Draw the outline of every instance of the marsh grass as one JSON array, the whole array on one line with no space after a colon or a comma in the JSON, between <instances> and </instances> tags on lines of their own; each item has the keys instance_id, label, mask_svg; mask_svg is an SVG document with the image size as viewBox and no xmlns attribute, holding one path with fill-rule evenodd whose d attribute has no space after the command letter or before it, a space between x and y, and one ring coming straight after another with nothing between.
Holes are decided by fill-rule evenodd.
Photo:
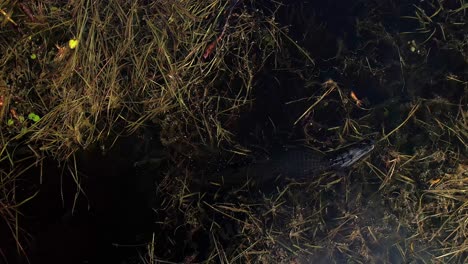
<instances>
[{"instance_id":1,"label":"marsh grass","mask_svg":"<svg viewBox=\"0 0 468 264\"><path fill-rule=\"evenodd\" d=\"M279 46L278 30L271 19L255 10L253 3L247 2L240 4L217 0L200 3L195 1L157 1L145 3L133 1L116 1L99 2L81 0L68 2L57 1L22 3L4 0L0 6L1 11L0 44L2 52L0 60L1 69L0 84L0 119L2 132L1 163L12 163L19 166L24 161L8 152L15 148L37 159L52 157L68 167L65 171L77 185L77 196L83 195L74 158L77 151L89 149L98 144L104 149L109 149L118 137L131 134L148 125L158 126L161 131L161 140L165 146L184 145L182 152L190 153L199 145L217 146L233 141L229 125L234 122L239 111L251 103L250 96L256 73ZM2 214L21 250L18 228L17 209L23 203L14 199L14 181L22 175L15 169L1 168ZM29 112L38 115L40 119L37 123L27 119Z\"/></svg>"},{"instance_id":2,"label":"marsh grass","mask_svg":"<svg viewBox=\"0 0 468 264\"><path fill-rule=\"evenodd\" d=\"M207 5L178 2L160 2L143 5L113 1L102 6L88 1L78 1L69 6L41 5L29 7L40 23L32 25L26 22L25 27L29 32L18 35L18 42L3 38L7 52L2 64L6 73L21 71L27 72L29 89L22 89L25 84L20 85L18 79L11 80L2 93L6 107L13 100L16 104L15 108L20 115L32 109L40 114L41 119L37 126L29 127L29 140L41 146L40 150L49 153L59 159L66 159L78 149L84 149L112 134L132 133L143 125L153 121L162 126L163 132L181 137L201 139L204 144L216 145L230 140L232 136L223 124L228 123L242 106L250 102L249 95L252 88L255 74L267 58L272 55L278 45L277 28L268 26L271 21L254 16L250 9L232 13L227 18L224 13L239 7L220 1L213 1ZM206 48L221 34L220 29L225 28L223 36L205 58ZM27 67L14 70L10 66L19 59ZM78 46L72 50L67 42L73 39L78 40ZM24 50L21 56L12 56L13 50ZM26 55L35 53L38 60L32 60ZM2 120L9 118L4 106ZM169 145L176 138L168 138L165 142ZM19 7L13 4L7 8L15 10ZM53 25L58 19L63 19L62 23ZM28 18L17 14L22 19Z\"/></svg>"},{"instance_id":3,"label":"marsh grass","mask_svg":"<svg viewBox=\"0 0 468 264\"><path fill-rule=\"evenodd\" d=\"M14 241L17 253L23 255L27 258L26 249L24 246L28 244L31 238L27 231L23 229L20 223L21 211L21 206L34 198L37 194L37 192L33 193L26 197L22 194L18 194L18 189L24 188L21 176L32 167L37 166L35 157L31 156L18 161L15 165L5 160L9 155L4 148L0 153L2 168L10 167L10 171L5 169L0 170L0 222L6 227ZM0 254L4 262L7 261L11 253L0 247ZM2 245L10 236L5 236L3 238Z\"/></svg>"},{"instance_id":4,"label":"marsh grass","mask_svg":"<svg viewBox=\"0 0 468 264\"><path fill-rule=\"evenodd\" d=\"M433 72L425 67L431 50L450 50L462 56L462 61L467 62L466 39L459 36L467 4L450 9L441 2L429 1L414 9L415 15L403 18L416 21L419 26L413 32L389 33L375 15L357 22L356 32L369 38L359 44L357 50L367 50L366 57L353 51L344 51L333 59L337 71L344 76L353 71L366 73L377 81L387 99L377 106L351 95L352 87L333 79L317 81L320 64L274 20L276 9L266 14L258 10L255 1L149 1L145 2L76 0L67 3L60 1L20 3L4 0L0 6L0 115L1 133L0 158L0 216L9 230L20 254L24 253L27 235L21 228L21 206L34 198L34 191L19 198L16 193L24 172L47 157L60 161L67 177L71 177L76 185L75 201L83 194L76 156L77 151L93 149L98 145L104 150L111 149L117 138L135 133L148 126L158 126L161 144L172 151L168 162L173 166L157 186L158 200L154 207L158 229L141 254L141 262L162 263L204 261L214 263L306 263L326 259L335 261L348 260L366 263L387 261L392 253L402 260L456 262L466 261L467 183L466 151L467 135L466 88L468 83L459 72L453 73L442 68ZM254 103L268 98L253 98L253 90L257 85L257 73L266 69L290 73L302 80L308 95L284 103L301 109L292 114L292 126L299 127L304 140L310 147L326 152L364 138L375 138L377 142L375 154L359 164L344 177L335 173L323 174L307 182L291 182L266 195L248 184L228 191L219 185L214 193L198 191L193 185L200 172L191 169L194 160L205 165L203 146L226 150L229 160L252 153L251 146L240 146L236 137L240 116L249 112ZM379 56L382 46L396 56L389 61ZM422 84L414 85L409 80L420 75L429 79ZM393 98L402 93L412 96L409 102ZM37 122L27 118L30 113L36 113L41 119ZM76 47L70 46L70 40L79 41Z\"/></svg>"},{"instance_id":5,"label":"marsh grass","mask_svg":"<svg viewBox=\"0 0 468 264\"><path fill-rule=\"evenodd\" d=\"M350 140L375 137L377 144L374 154L345 177L327 173L306 183L292 183L269 194L259 194L257 189L249 189L248 185L210 198L208 194L191 193L188 186L178 188L186 191L181 197L194 199L185 200L183 210L188 234L205 229L210 242L206 252L195 251L184 260L190 261L204 254L206 262L239 263L309 263L326 259L337 262L348 261L367 263L382 263L390 261L411 261L453 263L466 263L466 143L467 139L466 106L466 80L445 70L429 69L423 56L416 55L405 42L407 33L402 34L402 39L387 32L383 24L360 20L358 31L373 35L373 39L366 41L363 46L371 46L373 57L357 57L354 53L343 54L341 61L344 73L347 67L367 72L379 80L384 94L390 98L373 107L359 106L350 95L350 89L332 78L319 85L315 80L304 84L314 92L308 97L285 102L289 105L308 102L301 112L295 113L294 124L302 126L305 139L311 147L323 150ZM466 56L460 48L465 40L455 36L462 9L450 10L446 8L435 13L432 18L442 19L448 15L460 15L452 18L447 26L454 30L447 41L458 45L445 47L460 55L466 63ZM406 83L413 75L430 71L434 75L438 86L430 86L430 92ZM433 31L417 31L410 34L426 34L418 47L427 56L432 37L437 36ZM396 59L389 63L376 55L382 44L395 50ZM409 101L391 97L405 91L414 97ZM324 113L334 112L342 122L336 125ZM389 80L395 75L386 75L394 68L398 69L401 81ZM178 223L162 223L162 229L172 230ZM162 259L171 258L164 253L151 251ZM421 8L414 8L421 20ZM294 73L301 77L301 70L294 69ZM210 212L208 220L202 212ZM198 237L189 235L194 240Z\"/></svg>"},{"instance_id":6,"label":"marsh grass","mask_svg":"<svg viewBox=\"0 0 468 264\"><path fill-rule=\"evenodd\" d=\"M185 220L182 221L190 234L206 231L210 242L208 252L201 253L197 251L184 260L195 259L205 253L207 262L242 263L307 263L329 259L335 261L342 259L364 262L384 262L390 259L423 261L462 262L466 251L466 159L464 155L464 138L459 138L464 131L451 132L452 128L466 122L458 106L438 100L425 100L402 108L401 122L394 127L384 129L393 133L382 133L374 155L359 165L346 177L328 173L306 182L292 182L288 185L280 187L272 193L260 194L257 189L244 186L232 190L227 194L210 199L208 194L190 193L190 187L180 186L179 190L186 190L181 194L177 194L168 201L180 200L176 207L183 209ZM368 133L366 124L375 119L379 112L371 109L368 115L358 121L350 120L333 130L335 139L343 137L359 138ZM403 149L408 143L402 135L409 134L423 127L425 133L419 133L411 151ZM342 113L348 117L357 106L346 107L351 101L343 95L342 107L351 111ZM339 94L328 93L324 88L324 94L316 96L325 100L341 98ZM161 228L171 230L178 226L177 222L164 222ZM171 256L153 251L154 255L164 259ZM361 124L347 130L343 128L354 122ZM450 120L443 126L439 125L438 119ZM323 143L316 141L310 141L318 147ZM445 110L434 114L436 108ZM320 103L316 107L329 107ZM196 242L198 237L189 235ZM343 136L342 131L350 131ZM383 201L388 204L384 208Z\"/></svg>"}]
</instances>

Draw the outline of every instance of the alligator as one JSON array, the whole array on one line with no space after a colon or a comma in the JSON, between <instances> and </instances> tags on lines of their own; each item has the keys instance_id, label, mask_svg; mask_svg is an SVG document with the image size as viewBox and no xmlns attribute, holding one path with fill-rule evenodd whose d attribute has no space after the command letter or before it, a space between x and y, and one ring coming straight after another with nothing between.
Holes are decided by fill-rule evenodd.
<instances>
[{"instance_id":1,"label":"alligator","mask_svg":"<svg viewBox=\"0 0 468 264\"><path fill-rule=\"evenodd\" d=\"M203 181L206 185L207 181L210 185L225 187L241 186L248 182L260 186L268 185L279 180L289 179L298 180L304 180L328 171L343 171L348 169L361 159L365 157L374 149L375 141L366 139L326 154L317 151L303 145L286 146L273 150L268 158L257 161L244 166L232 167L209 174Z\"/></svg>"}]
</instances>

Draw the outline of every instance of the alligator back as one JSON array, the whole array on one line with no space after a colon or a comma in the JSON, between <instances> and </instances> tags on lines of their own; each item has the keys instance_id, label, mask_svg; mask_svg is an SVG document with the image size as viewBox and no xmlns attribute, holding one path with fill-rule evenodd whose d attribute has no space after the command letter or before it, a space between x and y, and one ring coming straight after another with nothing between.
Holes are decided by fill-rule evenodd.
<instances>
[{"instance_id":1,"label":"alligator back","mask_svg":"<svg viewBox=\"0 0 468 264\"><path fill-rule=\"evenodd\" d=\"M311 149L305 146L299 146L283 147L272 152L269 158L260 161L254 162L248 165L236 168L229 168L213 174L208 177L208 182L215 185L224 186L240 186L248 182L261 186L275 181L279 179L286 179L286 178L298 180L310 178L325 171L336 170L342 170L350 167L365 156L372 150L374 146L372 141L365 140L351 145L326 155Z\"/></svg>"}]
</instances>

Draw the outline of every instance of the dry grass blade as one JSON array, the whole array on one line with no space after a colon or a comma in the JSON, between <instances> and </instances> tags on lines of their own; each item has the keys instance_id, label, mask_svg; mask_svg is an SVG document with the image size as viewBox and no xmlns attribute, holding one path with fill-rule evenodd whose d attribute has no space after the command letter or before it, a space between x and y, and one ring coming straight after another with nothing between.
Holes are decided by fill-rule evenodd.
<instances>
[{"instance_id":1,"label":"dry grass blade","mask_svg":"<svg viewBox=\"0 0 468 264\"><path fill-rule=\"evenodd\" d=\"M29 161L29 166L24 167L12 167L9 171L4 168L0 169L0 217L9 229L11 235L16 243L16 247L18 254L25 257L29 263L29 260L24 245L28 236L19 224L19 218L21 214L20 210L22 205L26 204L36 196L37 192L32 194L28 197L26 197L20 201L18 201L17 194L18 179L26 172L36 165L36 164L30 160L34 160L34 157L31 157L25 161Z\"/></svg>"},{"instance_id":2,"label":"dry grass blade","mask_svg":"<svg viewBox=\"0 0 468 264\"><path fill-rule=\"evenodd\" d=\"M419 107L419 103L417 104L415 104L409 112L408 115L404 121L390 132L385 135L381 138L380 137L379 141L383 141L387 139L388 139L388 137L398 131L401 127L405 125L417 111Z\"/></svg>"},{"instance_id":3,"label":"dry grass blade","mask_svg":"<svg viewBox=\"0 0 468 264\"><path fill-rule=\"evenodd\" d=\"M325 90L326 89L324 93L319 97L316 100L294 123L295 126L298 122L299 122L306 116L309 114L312 109L316 106L327 96L333 91L338 89L339 90L340 89L337 83L334 81L330 79L323 83L322 86Z\"/></svg>"}]
</instances>

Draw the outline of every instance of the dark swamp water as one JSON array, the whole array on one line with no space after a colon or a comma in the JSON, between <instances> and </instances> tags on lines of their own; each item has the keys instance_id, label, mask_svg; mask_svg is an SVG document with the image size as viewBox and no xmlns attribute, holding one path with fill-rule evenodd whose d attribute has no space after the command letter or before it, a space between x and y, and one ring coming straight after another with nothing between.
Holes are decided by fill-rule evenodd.
<instances>
[{"instance_id":1,"label":"dark swamp water","mask_svg":"<svg viewBox=\"0 0 468 264\"><path fill-rule=\"evenodd\" d=\"M416 21L401 18L414 15L416 5L431 8L420 1L287 1L278 11L276 18L280 25L288 25L290 37L308 52L315 64L295 59L293 67L301 68L301 73L310 75L300 79L295 73L275 68L272 62L258 75L254 89L255 105L240 117L236 138L242 145L260 149L303 139L305 131L319 141L326 142L333 133L326 129L305 128L304 124L294 125L295 120L309 107L310 100L294 104L287 103L298 99L311 96L311 91L305 87L311 79L320 84L330 78L349 89L365 100L366 108L374 109L371 126L366 130L366 137L376 137L382 126L393 128L399 125L406 116L409 103L419 98L428 99L441 97L453 102L464 101L466 86L455 84L448 86L440 80L449 73L459 76L468 75L466 62L456 50L443 48L437 41L428 41L426 45L418 47L424 55L411 51L410 42L422 43L429 35L399 35L398 32L414 31L418 26ZM191 256L194 263L208 259L214 243L209 230L202 228L195 230L185 223L184 211L163 209L171 206L167 194L172 184L164 176L185 167L195 170L216 168L220 162L228 163L221 150L210 150L186 164L177 164L172 157L178 154L164 148L159 140L159 127L149 124L146 130L131 136L119 139L106 154L98 148L78 154L79 174L83 192L76 198L76 185L71 177L61 177L64 166L59 167L53 161L45 162L43 185L32 183L30 187L40 188L37 197L23 206L23 227L32 236L27 245L31 263L139 263L138 256L146 251L149 242L156 236L156 254L177 263L188 263ZM408 230L399 227L398 219L387 216L385 210L386 202L376 193L381 183L363 170L358 170L356 179L350 182L350 195L362 196L359 201L348 205L348 209L360 210L362 224L379 227L391 235L369 250L379 257L372 259L377 263L404 263L411 260L403 258L396 246L402 238L410 235ZM317 110L314 121L329 128L343 124L343 113L332 99L328 106ZM220 245L227 248L229 243L235 243L234 234L238 232L232 220L206 212L205 223L211 217L222 223ZM322 252L309 256L299 257L299 263L330 263L330 256ZM408 136L400 143L401 149L411 151L412 146L420 144L421 138ZM329 206L329 220L336 218L342 205ZM368 111L356 109L348 118L358 119L367 115ZM335 263L347 263L346 254L335 253L334 258ZM336 199L339 189L331 189L324 195L330 200ZM6 257L16 264L15 250L10 247ZM32 182L39 172L31 170L26 178ZM376 159L383 147L378 145L371 158ZM430 260L430 254L421 251L420 259ZM457 5L458 1L445 1L446 8ZM218 198L208 195L203 200L212 203ZM175 229L162 227L163 222L170 222ZM284 56L301 57L290 48L291 53ZM403 71L401 58L405 58L406 67ZM440 38L438 30L432 38ZM223 201L229 201L230 196L226 195ZM336 138L329 145L337 143ZM364 185L362 179L367 177Z\"/></svg>"}]
</instances>

